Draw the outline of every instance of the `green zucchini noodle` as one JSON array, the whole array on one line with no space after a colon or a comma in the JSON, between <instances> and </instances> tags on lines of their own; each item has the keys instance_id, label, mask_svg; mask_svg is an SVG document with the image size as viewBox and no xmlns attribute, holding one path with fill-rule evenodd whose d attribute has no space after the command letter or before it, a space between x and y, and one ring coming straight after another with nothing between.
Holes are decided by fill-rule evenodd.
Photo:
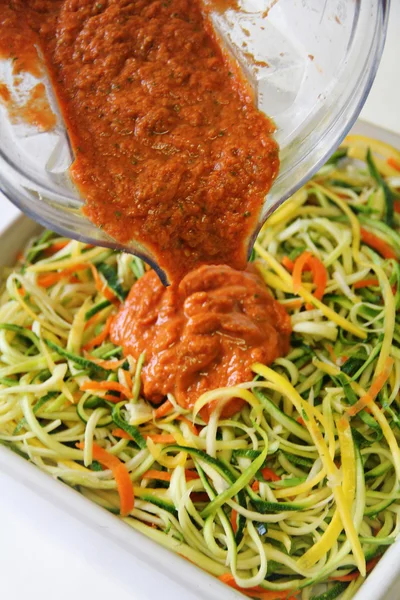
<instances>
[{"instance_id":1,"label":"green zucchini noodle","mask_svg":"<svg viewBox=\"0 0 400 600\"><path fill-rule=\"evenodd\" d=\"M102 333L118 302L124 299L134 282L144 274L145 266L138 258L106 249L90 247L46 231L24 249L14 269L5 269L0 295L0 442L116 515L133 528L252 597L327 600L352 598L377 560L400 534L400 226L399 203L400 175L392 160L400 165L399 152L379 142L351 135L314 178L273 214L260 233L251 259L272 295L287 308L292 321L291 351L270 366L254 364L254 380L232 388L212 390L198 399L192 415L169 396L170 410L160 417L141 394L141 369L147 357L129 358ZM94 443L124 463L135 493L134 509L121 518L119 488L112 471L95 460ZM322 300L315 297L314 273L303 269L300 285L291 270L302 253L309 252L328 273ZM244 399L244 409L230 418L221 417L223 404L234 396ZM118 390L88 389L87 382L111 382L130 388L129 401ZM205 424L199 414L203 405L218 399L219 407Z\"/></svg>"}]
</instances>

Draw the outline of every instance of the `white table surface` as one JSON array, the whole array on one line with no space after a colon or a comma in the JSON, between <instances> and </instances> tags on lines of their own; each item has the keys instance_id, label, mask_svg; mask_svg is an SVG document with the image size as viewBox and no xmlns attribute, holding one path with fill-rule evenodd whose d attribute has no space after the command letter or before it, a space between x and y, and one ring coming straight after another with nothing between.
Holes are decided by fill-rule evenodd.
<instances>
[{"instance_id":1,"label":"white table surface","mask_svg":"<svg viewBox=\"0 0 400 600\"><path fill-rule=\"evenodd\" d=\"M30 600L93 600L151 600L162 595L163 600L189 600L189 593L182 594L182 590L148 569L142 564L134 564L128 554L111 542L106 545L104 539L90 529L81 528L77 537L77 524L74 519L44 500L39 499L36 494L4 474L0 473L0 536L1 596L10 600L21 600L29 596ZM400 0L392 0L392 4L387 42L381 64L374 84L361 116L363 120L400 134L400 80L394 76L399 73L400 49ZM18 209L0 196L0 230L4 229L18 213ZM400 600L400 584L388 593L388 600Z\"/></svg>"}]
</instances>

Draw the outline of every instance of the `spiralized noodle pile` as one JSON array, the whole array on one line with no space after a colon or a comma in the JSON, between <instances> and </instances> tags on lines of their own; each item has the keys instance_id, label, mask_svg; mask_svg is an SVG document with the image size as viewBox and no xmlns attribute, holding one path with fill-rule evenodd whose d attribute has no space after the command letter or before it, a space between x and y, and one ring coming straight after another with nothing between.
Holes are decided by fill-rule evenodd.
<instances>
[{"instance_id":1,"label":"spiralized noodle pile","mask_svg":"<svg viewBox=\"0 0 400 600\"><path fill-rule=\"evenodd\" d=\"M141 396L140 373L146 356L135 362L109 341L107 333L111 314L146 268L138 258L101 248L95 248L45 232L26 247L15 268L6 271L0 298L0 441L48 473L79 490L86 497L119 516L134 529L174 551L252 598L350 599L388 546L395 542L400 530L400 317L400 222L396 192L400 187L400 153L379 142L351 135L318 174L270 218L257 239L252 259L271 294L290 312L293 331L290 353L270 366L253 364L254 380L234 388L213 390L198 399L193 415L179 406L171 395L160 408L153 407ZM242 397L246 403L241 412L226 420L217 409L206 424L200 417L201 407L213 400L222 401ZM307 265L311 257L327 273L322 297L318 299L316 275Z\"/></svg>"}]
</instances>

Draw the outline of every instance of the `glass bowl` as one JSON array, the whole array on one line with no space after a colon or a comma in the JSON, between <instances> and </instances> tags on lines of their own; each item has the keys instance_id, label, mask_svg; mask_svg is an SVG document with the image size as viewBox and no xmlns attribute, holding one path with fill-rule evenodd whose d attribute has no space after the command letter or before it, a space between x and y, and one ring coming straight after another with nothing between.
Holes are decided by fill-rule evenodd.
<instances>
[{"instance_id":1,"label":"glass bowl","mask_svg":"<svg viewBox=\"0 0 400 600\"><path fill-rule=\"evenodd\" d=\"M249 245L249 253L258 231L269 215L317 170L345 136L359 114L374 79L384 45L389 9L389 0L205 0L210 7L213 23L227 49L236 57L254 89L258 107L275 121L281 161L280 173L264 203L257 228ZM58 126L51 132L42 133L23 123L12 123L5 108L0 105L0 190L19 208L41 224L63 235L98 245L121 249L139 256L151 264L165 281L165 274L158 268L153 256L141 245L134 241L123 247L87 219L80 210L83 201L69 178L68 170L73 158L66 131L48 82L45 82L51 106L58 116ZM0 60L0 80L11 83L11 64ZM31 87L38 82L29 75L25 86Z\"/></svg>"}]
</instances>

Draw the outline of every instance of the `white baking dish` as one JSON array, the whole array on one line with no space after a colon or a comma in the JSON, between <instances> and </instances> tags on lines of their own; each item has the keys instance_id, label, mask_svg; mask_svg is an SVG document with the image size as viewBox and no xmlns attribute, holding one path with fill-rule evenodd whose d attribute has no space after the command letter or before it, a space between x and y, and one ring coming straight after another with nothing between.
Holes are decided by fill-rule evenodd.
<instances>
[{"instance_id":1,"label":"white baking dish","mask_svg":"<svg viewBox=\"0 0 400 600\"><path fill-rule=\"evenodd\" d=\"M108 566L118 578L124 577L127 584L134 585L134 576L123 566L129 565L129 559L135 562L137 568L154 569L154 584L157 583L156 596L149 592L148 597L158 597L161 590L165 590L164 598L176 598L176 600L232 600L244 597L198 568L137 532L66 485L53 479L25 460L4 447L0 445L0 471L9 475L36 493L42 498L58 507L69 519L74 518L78 521L74 527L77 546L88 531L88 526L94 533L102 546L101 553L109 556L111 562ZM390 548L355 596L353 600L400 600L400 540ZM18 252L41 228L25 216L16 219L0 236L0 266L12 265ZM358 124L354 130L400 147L400 138L386 131L364 124ZM39 517L41 505L32 508L37 511ZM60 522L60 531L63 526Z\"/></svg>"}]
</instances>

